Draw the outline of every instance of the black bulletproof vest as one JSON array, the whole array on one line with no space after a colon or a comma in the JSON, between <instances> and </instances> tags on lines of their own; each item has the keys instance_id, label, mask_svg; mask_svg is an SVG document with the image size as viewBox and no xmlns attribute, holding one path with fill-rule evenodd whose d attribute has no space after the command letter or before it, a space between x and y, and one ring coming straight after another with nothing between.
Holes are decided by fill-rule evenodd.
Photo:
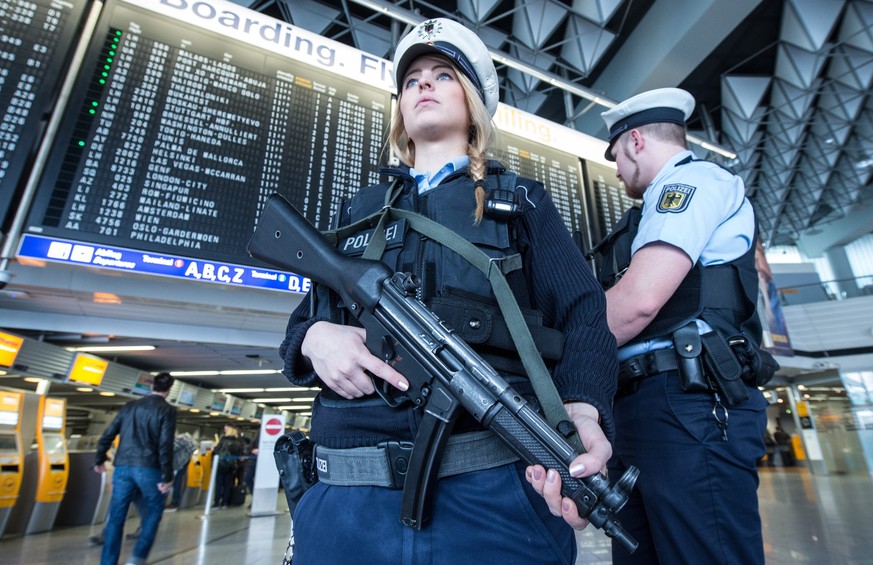
<instances>
[{"instance_id":1,"label":"black bulletproof vest","mask_svg":"<svg viewBox=\"0 0 873 565\"><path fill-rule=\"evenodd\" d=\"M414 231L403 218L386 225L386 244L381 259L393 271L414 273L423 284L419 298L498 370L524 375L511 337L488 280L483 273L458 254ZM514 217L495 217L486 213L481 222L474 226L473 213L476 205L472 184L467 175L457 173L436 187L422 194L415 192L414 182L403 170L390 171L403 179L406 186L393 203L394 208L416 212L447 227L496 260L520 255L515 234L515 217L523 212L528 180L492 167L486 180L486 190L490 195L495 189L515 194L519 213ZM504 274L524 317L532 336L547 363L560 357L563 346L563 336L560 331L542 326L542 315L532 307L522 269L518 268ZM338 222L341 226L353 224L371 216L383 208L390 184L385 183L364 188L342 205ZM370 226L350 233L343 231L336 244L340 251L353 256L362 255L370 241L376 220ZM317 289L320 303L324 303L326 289ZM338 310L334 308L330 318L336 320ZM347 324L350 317L342 315L340 321ZM327 300L336 306L335 297Z\"/></svg>"},{"instance_id":2,"label":"black bulletproof vest","mask_svg":"<svg viewBox=\"0 0 873 565\"><path fill-rule=\"evenodd\" d=\"M755 311L758 290L757 283L758 278L754 260L755 248L753 244L746 253L731 262L705 267L697 262L672 296L648 326L633 341L668 336L694 319L702 319L726 337L744 333L759 345L761 337L761 326ZM637 233L642 211L637 207L632 207L624 215L610 235L593 250L601 256L598 279L603 288L607 290L616 284L630 264L632 243Z\"/></svg>"}]
</instances>

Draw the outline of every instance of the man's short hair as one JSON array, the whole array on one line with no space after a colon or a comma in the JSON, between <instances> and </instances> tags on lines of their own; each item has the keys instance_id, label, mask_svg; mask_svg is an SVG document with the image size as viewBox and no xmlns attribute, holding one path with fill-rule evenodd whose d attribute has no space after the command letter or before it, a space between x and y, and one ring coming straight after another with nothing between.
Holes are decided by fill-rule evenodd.
<instances>
[{"instance_id":1,"label":"man's short hair","mask_svg":"<svg viewBox=\"0 0 873 565\"><path fill-rule=\"evenodd\" d=\"M155 376L153 381L152 388L153 392L165 392L169 391L173 384L174 378L167 372L161 372Z\"/></svg>"},{"instance_id":2,"label":"man's short hair","mask_svg":"<svg viewBox=\"0 0 873 565\"><path fill-rule=\"evenodd\" d=\"M672 123L663 122L642 125L638 128L658 140L685 148L687 149L686 130L684 126Z\"/></svg>"}]
</instances>

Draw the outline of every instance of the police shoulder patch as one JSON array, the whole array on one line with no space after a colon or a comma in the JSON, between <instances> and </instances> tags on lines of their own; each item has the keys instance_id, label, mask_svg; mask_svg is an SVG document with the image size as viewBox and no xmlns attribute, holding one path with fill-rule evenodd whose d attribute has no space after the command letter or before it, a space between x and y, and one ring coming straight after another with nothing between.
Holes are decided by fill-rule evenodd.
<instances>
[{"instance_id":1,"label":"police shoulder patch","mask_svg":"<svg viewBox=\"0 0 873 565\"><path fill-rule=\"evenodd\" d=\"M657 207L657 211L661 213L680 213L686 210L693 195L696 190L696 187L684 184L670 184L664 186Z\"/></svg>"}]
</instances>

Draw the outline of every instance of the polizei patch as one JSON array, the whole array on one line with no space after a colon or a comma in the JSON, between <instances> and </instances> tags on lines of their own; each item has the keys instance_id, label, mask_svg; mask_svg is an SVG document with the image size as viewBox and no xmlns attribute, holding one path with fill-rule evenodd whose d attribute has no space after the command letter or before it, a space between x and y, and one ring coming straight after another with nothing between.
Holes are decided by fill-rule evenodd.
<instances>
[{"instance_id":1,"label":"polizei patch","mask_svg":"<svg viewBox=\"0 0 873 565\"><path fill-rule=\"evenodd\" d=\"M671 184L664 186L658 204L657 211L661 213L680 213L687 209L689 203L697 187L683 184Z\"/></svg>"}]
</instances>

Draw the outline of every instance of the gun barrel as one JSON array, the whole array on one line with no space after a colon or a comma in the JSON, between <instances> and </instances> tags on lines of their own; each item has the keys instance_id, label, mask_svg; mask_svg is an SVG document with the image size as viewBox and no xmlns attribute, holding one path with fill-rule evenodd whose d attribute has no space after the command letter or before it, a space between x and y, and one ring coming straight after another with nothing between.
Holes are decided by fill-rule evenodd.
<instances>
[{"instance_id":1,"label":"gun barrel","mask_svg":"<svg viewBox=\"0 0 873 565\"><path fill-rule=\"evenodd\" d=\"M338 292L349 307L355 312L353 305L358 304L370 312L377 304L382 291L382 282L392 274L382 262L347 257L335 249L314 226L281 195L273 194L268 200L259 218L257 227L247 247L248 253L255 258L326 285Z\"/></svg>"}]
</instances>

